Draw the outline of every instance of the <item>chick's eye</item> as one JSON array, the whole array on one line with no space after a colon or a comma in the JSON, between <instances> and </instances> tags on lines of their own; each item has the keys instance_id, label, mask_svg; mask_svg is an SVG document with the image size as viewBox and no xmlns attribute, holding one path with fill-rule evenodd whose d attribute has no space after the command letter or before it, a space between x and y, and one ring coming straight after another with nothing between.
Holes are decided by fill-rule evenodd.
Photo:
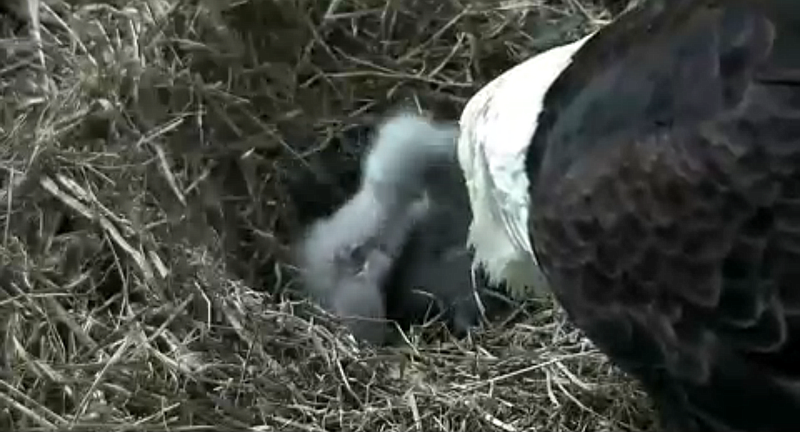
<instances>
[{"instance_id":1,"label":"chick's eye","mask_svg":"<svg viewBox=\"0 0 800 432\"><path fill-rule=\"evenodd\" d=\"M367 257L366 249L365 245L360 245L352 247L350 254L351 258L354 262L363 263Z\"/></svg>"},{"instance_id":2,"label":"chick's eye","mask_svg":"<svg viewBox=\"0 0 800 432\"><path fill-rule=\"evenodd\" d=\"M361 244L359 245L350 245L343 247L337 258L339 265L350 267L362 267L366 259L366 245Z\"/></svg>"}]
</instances>

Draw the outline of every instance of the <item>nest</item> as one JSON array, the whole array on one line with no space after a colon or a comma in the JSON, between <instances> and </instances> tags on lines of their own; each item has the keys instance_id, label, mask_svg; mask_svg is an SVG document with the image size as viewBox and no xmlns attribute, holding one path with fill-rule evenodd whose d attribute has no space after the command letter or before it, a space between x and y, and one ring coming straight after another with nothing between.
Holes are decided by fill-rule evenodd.
<instances>
[{"instance_id":1,"label":"nest","mask_svg":"<svg viewBox=\"0 0 800 432\"><path fill-rule=\"evenodd\" d=\"M11 8L0 16L0 239L0 430L127 430L168 431L234 430L373 431L383 430L500 431L610 431L647 429L652 423L651 408L638 387L615 370L551 304L521 304L513 319L496 322L465 340L429 336L437 326L414 328L404 346L375 349L358 346L343 328L295 293L288 248L303 224L296 204L304 193L331 208L348 191L297 189L297 179L321 161L342 171L333 175L345 183L355 168L364 142L345 138L399 105L412 105L442 118L455 119L472 93L505 70L541 50L581 36L610 16L598 7L573 0L380 0L106 0L42 1L37 31L31 33L23 8Z\"/></svg>"}]
</instances>

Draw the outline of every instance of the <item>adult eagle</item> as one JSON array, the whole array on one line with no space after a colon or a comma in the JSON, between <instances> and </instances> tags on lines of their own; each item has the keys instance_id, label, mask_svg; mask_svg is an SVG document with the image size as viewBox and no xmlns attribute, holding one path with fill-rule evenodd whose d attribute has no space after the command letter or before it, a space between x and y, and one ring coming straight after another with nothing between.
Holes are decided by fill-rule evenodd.
<instances>
[{"instance_id":1,"label":"adult eagle","mask_svg":"<svg viewBox=\"0 0 800 432\"><path fill-rule=\"evenodd\" d=\"M800 0L646 0L594 34L534 57L499 77L474 96L462 114L459 158L470 194L474 218L470 238L478 259L496 279L529 285L537 262L554 294L571 319L619 367L639 380L656 404L665 429L676 431L800 431Z\"/></svg>"}]
</instances>

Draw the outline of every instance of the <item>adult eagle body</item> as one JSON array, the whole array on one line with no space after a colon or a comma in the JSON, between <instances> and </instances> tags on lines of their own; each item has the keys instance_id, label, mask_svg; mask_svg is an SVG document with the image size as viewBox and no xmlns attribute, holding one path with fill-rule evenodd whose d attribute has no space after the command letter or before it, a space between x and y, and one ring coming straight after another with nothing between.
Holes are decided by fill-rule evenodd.
<instances>
[{"instance_id":1,"label":"adult eagle body","mask_svg":"<svg viewBox=\"0 0 800 432\"><path fill-rule=\"evenodd\" d=\"M473 97L462 114L459 156L474 211L469 243L494 279L529 285L538 267L571 320L619 367L639 380L656 405L665 429L676 431L800 431L800 0L646 0L609 25L579 41L539 55L503 74Z\"/></svg>"}]
</instances>

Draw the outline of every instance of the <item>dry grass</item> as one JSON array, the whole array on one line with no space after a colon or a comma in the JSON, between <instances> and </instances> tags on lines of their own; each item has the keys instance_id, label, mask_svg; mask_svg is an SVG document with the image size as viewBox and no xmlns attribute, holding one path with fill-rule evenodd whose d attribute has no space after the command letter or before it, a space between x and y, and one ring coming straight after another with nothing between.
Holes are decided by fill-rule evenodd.
<instances>
[{"instance_id":1,"label":"dry grass","mask_svg":"<svg viewBox=\"0 0 800 432\"><path fill-rule=\"evenodd\" d=\"M345 164L354 162L334 138L400 103L413 104L452 120L472 92L507 68L539 50L582 34L608 15L574 0L340 0L184 0L53 1L42 4L41 49L10 16L0 17L0 143L0 430L101 430L506 431L614 431L647 428L651 424L649 406L638 389L622 377L548 305L524 305L515 323L497 323L470 340L423 343L421 333L411 334L408 347L360 350L342 331L291 293L291 269L285 262L287 242L298 228L285 182L324 146Z\"/></svg>"}]
</instances>

